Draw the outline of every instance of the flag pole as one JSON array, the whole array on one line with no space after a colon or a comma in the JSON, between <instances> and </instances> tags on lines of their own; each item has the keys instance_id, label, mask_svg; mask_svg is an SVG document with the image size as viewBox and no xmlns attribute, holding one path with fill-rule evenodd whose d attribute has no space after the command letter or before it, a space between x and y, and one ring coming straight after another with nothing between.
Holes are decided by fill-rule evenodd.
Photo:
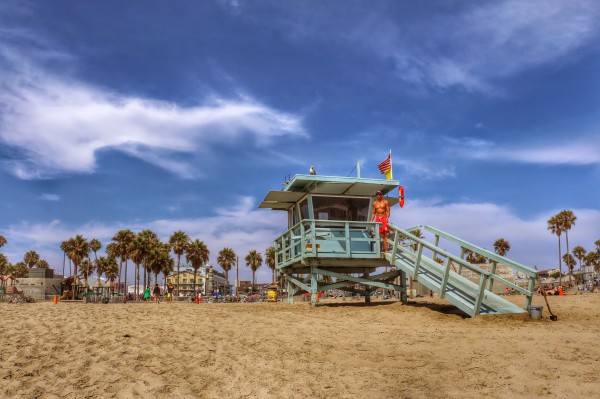
<instances>
[{"instance_id":1,"label":"flag pole","mask_svg":"<svg viewBox=\"0 0 600 399\"><path fill-rule=\"evenodd\" d=\"M391 147L389 152L390 162L390 180L393 180L393 167L392 156L392 152Z\"/></svg>"}]
</instances>

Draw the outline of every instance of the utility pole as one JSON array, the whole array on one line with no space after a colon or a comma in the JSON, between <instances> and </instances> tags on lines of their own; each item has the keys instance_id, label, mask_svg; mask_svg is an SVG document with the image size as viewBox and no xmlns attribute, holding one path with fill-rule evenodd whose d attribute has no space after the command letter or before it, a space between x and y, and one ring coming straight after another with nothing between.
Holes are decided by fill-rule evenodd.
<instances>
[{"instance_id":1,"label":"utility pole","mask_svg":"<svg viewBox=\"0 0 600 399\"><path fill-rule=\"evenodd\" d=\"M239 301L239 256L236 256L236 299L238 303Z\"/></svg>"}]
</instances>

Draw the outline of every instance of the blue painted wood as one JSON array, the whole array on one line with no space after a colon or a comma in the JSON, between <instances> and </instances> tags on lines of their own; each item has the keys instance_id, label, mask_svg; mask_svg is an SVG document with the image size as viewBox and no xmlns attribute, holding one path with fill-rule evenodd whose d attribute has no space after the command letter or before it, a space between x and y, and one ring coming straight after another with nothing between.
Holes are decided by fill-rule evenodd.
<instances>
[{"instance_id":1,"label":"blue painted wood","mask_svg":"<svg viewBox=\"0 0 600 399\"><path fill-rule=\"evenodd\" d=\"M508 266L513 269L530 277L536 278L537 273L534 269L513 261L505 257L501 256L482 248L456 237L430 226L423 226L423 230L429 231L452 242L456 243L476 253L484 256L489 259Z\"/></svg>"},{"instance_id":2,"label":"blue painted wood","mask_svg":"<svg viewBox=\"0 0 600 399\"><path fill-rule=\"evenodd\" d=\"M434 248L439 255L446 258L446 264L442 266L429 257L419 257L419 251L415 252L410 245L402 245L399 251L388 254L388 260L402 270L415 276L417 281L439 294L469 315L503 313L521 313L525 312L533 294L533 277L530 281L530 289L525 290L519 287L520 291L528 295L525 310L486 289L488 279L493 279L515 285L490 272L486 271L450 254L441 248ZM479 284L472 282L450 268L451 260L463 266L480 274ZM432 245L406 231L390 225L391 230L410 238L412 244L417 243L425 248ZM417 267L417 260L420 260L419 267Z\"/></svg>"}]
</instances>

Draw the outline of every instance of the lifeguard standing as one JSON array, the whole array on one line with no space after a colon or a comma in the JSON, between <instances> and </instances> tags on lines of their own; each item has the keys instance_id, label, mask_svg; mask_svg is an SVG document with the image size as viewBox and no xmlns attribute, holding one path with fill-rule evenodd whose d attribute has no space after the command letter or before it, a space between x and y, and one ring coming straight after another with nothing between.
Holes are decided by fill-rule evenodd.
<instances>
[{"instance_id":1,"label":"lifeguard standing","mask_svg":"<svg viewBox=\"0 0 600 399\"><path fill-rule=\"evenodd\" d=\"M381 223L379 230L380 234L383 239L383 251L388 252L388 234L390 230L388 224L389 219L390 215L390 205L388 200L384 199L382 191L377 191L376 196L376 200L373 204L373 209L371 221Z\"/></svg>"}]
</instances>

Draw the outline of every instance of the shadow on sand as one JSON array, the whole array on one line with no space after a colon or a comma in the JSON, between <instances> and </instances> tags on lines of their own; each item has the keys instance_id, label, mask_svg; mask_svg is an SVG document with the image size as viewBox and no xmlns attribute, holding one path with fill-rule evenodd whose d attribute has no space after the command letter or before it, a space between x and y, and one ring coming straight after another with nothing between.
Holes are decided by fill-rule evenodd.
<instances>
[{"instance_id":1,"label":"shadow on sand","mask_svg":"<svg viewBox=\"0 0 600 399\"><path fill-rule=\"evenodd\" d=\"M355 301L355 302L332 303L325 303L321 302L316 305L322 307L333 307L331 308L340 307L366 307L383 306L387 306L392 305L398 301L377 302L367 303Z\"/></svg>"},{"instance_id":2,"label":"shadow on sand","mask_svg":"<svg viewBox=\"0 0 600 399\"><path fill-rule=\"evenodd\" d=\"M471 317L458 308L450 304L443 304L420 301L413 301L409 300L406 306L417 308L425 308L438 313L458 316L464 319ZM364 303L364 301L358 302L329 303L320 303L316 306L323 307L330 307L334 308L339 307L365 307L388 306L393 305L398 303L398 301L381 301L369 303Z\"/></svg>"},{"instance_id":3,"label":"shadow on sand","mask_svg":"<svg viewBox=\"0 0 600 399\"><path fill-rule=\"evenodd\" d=\"M470 318L470 316L458 308L453 305L449 304L443 304L427 302L420 302L422 301L417 302L408 300L407 306L418 308L425 308L439 313L458 316L464 319Z\"/></svg>"}]
</instances>

